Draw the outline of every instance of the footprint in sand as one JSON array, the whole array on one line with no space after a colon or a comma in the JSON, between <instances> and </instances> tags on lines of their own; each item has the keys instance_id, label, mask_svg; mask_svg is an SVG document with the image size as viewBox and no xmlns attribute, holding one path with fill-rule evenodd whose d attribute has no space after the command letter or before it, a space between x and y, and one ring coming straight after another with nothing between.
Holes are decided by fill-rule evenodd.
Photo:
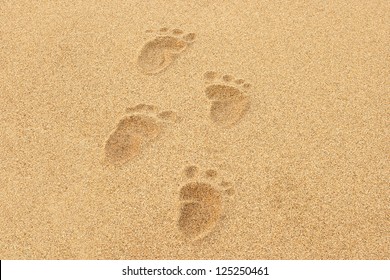
<instances>
[{"instance_id":1,"label":"footprint in sand","mask_svg":"<svg viewBox=\"0 0 390 280\"><path fill-rule=\"evenodd\" d=\"M214 228L220 220L224 211L223 206L225 197L231 197L234 193L234 187L229 183L224 181L220 182L218 188L216 184L210 182L211 180L215 181L217 178L217 172L214 170L207 170L204 174L204 180L200 181L196 180L199 171L196 166L189 166L184 171L186 178L191 181L181 187L180 194L180 209L178 221L178 227L179 229L187 240L198 240L208 235Z\"/></svg>"},{"instance_id":2,"label":"footprint in sand","mask_svg":"<svg viewBox=\"0 0 390 280\"><path fill-rule=\"evenodd\" d=\"M224 75L221 77L217 72L209 71L204 74L206 86L205 90L206 96L211 102L210 114L210 118L215 124L226 128L234 125L241 120L249 107L249 96L246 94L251 85L242 79L236 79L230 75Z\"/></svg>"},{"instance_id":3,"label":"footprint in sand","mask_svg":"<svg viewBox=\"0 0 390 280\"><path fill-rule=\"evenodd\" d=\"M154 33L155 38L146 43L141 50L137 62L142 72L146 74L156 74L167 68L190 44L194 42L196 36L195 33L190 33L184 34L183 30L177 29L170 30L167 28L162 28L157 32L150 30L145 31L148 33Z\"/></svg>"},{"instance_id":4,"label":"footprint in sand","mask_svg":"<svg viewBox=\"0 0 390 280\"><path fill-rule=\"evenodd\" d=\"M156 106L144 104L138 104L137 106L125 109L127 114L120 120L115 129L108 138L105 144L105 161L110 164L117 165L123 164L134 158L140 154L142 148L149 143L157 139L162 132L166 123L174 123L179 121L179 118L175 112L171 111L165 111L159 112Z\"/></svg>"}]
</instances>

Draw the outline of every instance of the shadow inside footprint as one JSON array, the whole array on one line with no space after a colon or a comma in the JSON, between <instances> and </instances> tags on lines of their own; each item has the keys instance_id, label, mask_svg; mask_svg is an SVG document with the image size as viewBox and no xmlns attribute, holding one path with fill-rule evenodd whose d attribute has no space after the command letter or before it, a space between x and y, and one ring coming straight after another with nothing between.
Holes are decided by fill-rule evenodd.
<instances>
[{"instance_id":1,"label":"shadow inside footprint","mask_svg":"<svg viewBox=\"0 0 390 280\"><path fill-rule=\"evenodd\" d=\"M223 100L227 101L230 100L232 101L238 99L238 100L244 97L243 93L238 89L234 87L226 85L211 85L206 88L205 92L207 97L211 100Z\"/></svg>"},{"instance_id":2,"label":"shadow inside footprint","mask_svg":"<svg viewBox=\"0 0 390 280\"><path fill-rule=\"evenodd\" d=\"M181 210L181 214L180 218L178 222L179 228L187 237L193 239L200 235L209 228L217 221L212 213L213 209L205 205L195 202L184 203Z\"/></svg>"},{"instance_id":3,"label":"shadow inside footprint","mask_svg":"<svg viewBox=\"0 0 390 280\"><path fill-rule=\"evenodd\" d=\"M199 183L195 182L193 183L189 183L182 188L180 194L180 198L182 202L178 224L179 228L188 239L196 239L208 233L216 224L220 218L222 209L222 201L221 194L210 185L205 183Z\"/></svg>"},{"instance_id":4,"label":"shadow inside footprint","mask_svg":"<svg viewBox=\"0 0 390 280\"><path fill-rule=\"evenodd\" d=\"M188 46L195 38L195 33L190 33L184 36L181 35L183 31L179 30L176 30L176 34L173 30L172 36L168 35L160 35L151 41L146 43L141 50L137 61L140 68L143 73L148 74L156 74L160 72L166 68L177 58L178 54L184 51Z\"/></svg>"},{"instance_id":5,"label":"shadow inside footprint","mask_svg":"<svg viewBox=\"0 0 390 280\"><path fill-rule=\"evenodd\" d=\"M112 133L106 143L105 148L105 153L107 162L111 164L118 164L123 163L137 156L140 152L142 139L137 135L127 135L123 133L115 131L117 132Z\"/></svg>"},{"instance_id":6,"label":"shadow inside footprint","mask_svg":"<svg viewBox=\"0 0 390 280\"><path fill-rule=\"evenodd\" d=\"M181 121L181 118L173 111L169 110L159 111L157 106L140 103L132 107L126 108L126 113L131 115L122 116L115 129L110 135L106 141L105 146L105 159L106 163L114 165L121 165L139 155L142 149L149 143L156 140L167 126L167 124L173 124Z\"/></svg>"},{"instance_id":7,"label":"shadow inside footprint","mask_svg":"<svg viewBox=\"0 0 390 280\"><path fill-rule=\"evenodd\" d=\"M249 107L249 96L245 95L243 90L237 87L223 84L214 84L206 87L205 91L207 99L211 100L210 119L216 124L222 127L229 127L235 124L242 119L245 113ZM227 81L222 81L225 83Z\"/></svg>"},{"instance_id":8,"label":"shadow inside footprint","mask_svg":"<svg viewBox=\"0 0 390 280\"><path fill-rule=\"evenodd\" d=\"M213 101L210 110L210 117L213 122L221 126L225 127L229 127L233 125L239 121L243 116L248 107L248 100L244 99L238 101L232 102L234 101Z\"/></svg>"},{"instance_id":9,"label":"shadow inside footprint","mask_svg":"<svg viewBox=\"0 0 390 280\"><path fill-rule=\"evenodd\" d=\"M114 132L109 137L105 145L105 153L107 161L112 164L122 164L138 155L140 151L142 144L145 140L154 140L161 132L161 127L158 122L154 118L144 115L132 115L124 117L120 120Z\"/></svg>"}]
</instances>

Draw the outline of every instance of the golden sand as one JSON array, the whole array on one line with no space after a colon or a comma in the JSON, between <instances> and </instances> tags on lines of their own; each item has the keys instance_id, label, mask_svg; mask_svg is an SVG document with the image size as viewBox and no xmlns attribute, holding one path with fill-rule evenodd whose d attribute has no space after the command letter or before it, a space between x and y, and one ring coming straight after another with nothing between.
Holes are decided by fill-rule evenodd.
<instances>
[{"instance_id":1,"label":"golden sand","mask_svg":"<svg viewBox=\"0 0 390 280\"><path fill-rule=\"evenodd\" d=\"M1 119L0 160L0 259L389 259L389 176L390 2L385 0L328 1L181 1L177 0L165 1L46 1L2 1L0 9L0 115Z\"/></svg>"}]
</instances>

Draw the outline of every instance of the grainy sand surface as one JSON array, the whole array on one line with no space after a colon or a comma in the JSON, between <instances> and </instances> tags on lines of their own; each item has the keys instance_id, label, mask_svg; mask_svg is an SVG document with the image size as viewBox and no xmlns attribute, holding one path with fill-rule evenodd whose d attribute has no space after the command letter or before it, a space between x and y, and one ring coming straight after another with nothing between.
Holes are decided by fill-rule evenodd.
<instances>
[{"instance_id":1,"label":"grainy sand surface","mask_svg":"<svg viewBox=\"0 0 390 280\"><path fill-rule=\"evenodd\" d=\"M389 176L390 2L385 0L325 1L177 1L115 1L1 1L0 10L0 259L389 259Z\"/></svg>"}]
</instances>

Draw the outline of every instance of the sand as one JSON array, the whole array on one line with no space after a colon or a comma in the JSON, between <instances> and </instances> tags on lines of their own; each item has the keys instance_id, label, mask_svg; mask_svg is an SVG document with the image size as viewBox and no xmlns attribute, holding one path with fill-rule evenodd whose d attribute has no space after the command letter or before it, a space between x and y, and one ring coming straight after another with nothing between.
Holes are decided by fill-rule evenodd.
<instances>
[{"instance_id":1,"label":"sand","mask_svg":"<svg viewBox=\"0 0 390 280\"><path fill-rule=\"evenodd\" d=\"M390 2L385 0L325 1L168 1L46 1L2 1L0 9L0 118L0 259L389 259L389 176Z\"/></svg>"}]
</instances>

